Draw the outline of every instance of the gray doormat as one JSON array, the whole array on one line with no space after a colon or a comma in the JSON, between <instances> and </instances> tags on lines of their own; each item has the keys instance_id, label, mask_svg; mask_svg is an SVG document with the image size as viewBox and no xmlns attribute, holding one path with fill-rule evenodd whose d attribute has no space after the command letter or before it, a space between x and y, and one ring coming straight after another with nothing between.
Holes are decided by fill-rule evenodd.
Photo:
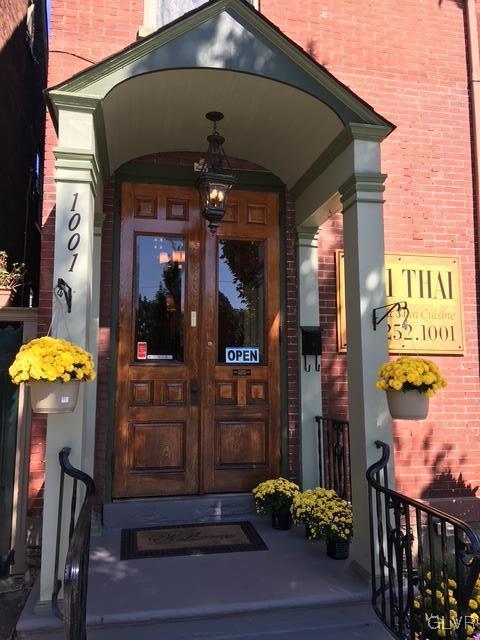
<instances>
[{"instance_id":1,"label":"gray doormat","mask_svg":"<svg viewBox=\"0 0 480 640\"><path fill-rule=\"evenodd\" d=\"M191 555L200 555L218 553L230 553L234 552L267 550L268 548L252 524L246 520L241 522L186 524L162 527L154 527L131 529L123 529L121 536L121 560L168 556Z\"/></svg>"}]
</instances>

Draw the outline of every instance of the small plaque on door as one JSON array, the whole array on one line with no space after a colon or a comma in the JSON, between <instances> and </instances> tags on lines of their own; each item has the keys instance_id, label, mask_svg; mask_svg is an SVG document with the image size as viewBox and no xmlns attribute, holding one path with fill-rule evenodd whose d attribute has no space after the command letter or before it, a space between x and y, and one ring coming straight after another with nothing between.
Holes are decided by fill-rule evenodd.
<instances>
[{"instance_id":1,"label":"small plaque on door","mask_svg":"<svg viewBox=\"0 0 480 640\"><path fill-rule=\"evenodd\" d=\"M251 369L243 369L245 368L240 369L234 368L233 371L233 375L236 376L240 377L251 376Z\"/></svg>"}]
</instances>

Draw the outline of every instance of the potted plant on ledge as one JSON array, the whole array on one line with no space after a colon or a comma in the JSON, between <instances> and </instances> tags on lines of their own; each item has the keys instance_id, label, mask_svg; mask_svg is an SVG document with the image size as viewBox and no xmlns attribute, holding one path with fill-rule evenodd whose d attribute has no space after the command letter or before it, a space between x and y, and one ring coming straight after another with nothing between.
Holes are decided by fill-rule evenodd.
<instances>
[{"instance_id":1,"label":"potted plant on ledge","mask_svg":"<svg viewBox=\"0 0 480 640\"><path fill-rule=\"evenodd\" d=\"M34 339L21 347L9 369L10 377L15 384L25 383L29 384L32 409L38 413L63 413L72 412L76 406L80 383L92 381L95 377L94 362L91 354L80 347L66 340L47 336Z\"/></svg>"},{"instance_id":2,"label":"potted plant on ledge","mask_svg":"<svg viewBox=\"0 0 480 640\"><path fill-rule=\"evenodd\" d=\"M386 391L388 405L391 416L395 419L412 420L423 420L428 416L429 400L438 390L447 386L447 382L441 375L438 366L431 361L423 358L405 356L384 364L379 368L378 375L380 379L376 382L377 389Z\"/></svg>"},{"instance_id":3,"label":"potted plant on ledge","mask_svg":"<svg viewBox=\"0 0 480 640\"><path fill-rule=\"evenodd\" d=\"M294 496L299 492L299 485L281 477L280 478L268 480L257 485L252 491L255 501L257 513L271 514L273 528L283 530L287 530L291 528L291 515L290 510Z\"/></svg>"},{"instance_id":4,"label":"potted plant on ledge","mask_svg":"<svg viewBox=\"0 0 480 640\"><path fill-rule=\"evenodd\" d=\"M3 251L0 251L0 308L8 307L16 291L21 284L25 276L25 267L23 263L14 263L11 270L9 272L7 263L8 257L7 252Z\"/></svg>"}]
</instances>

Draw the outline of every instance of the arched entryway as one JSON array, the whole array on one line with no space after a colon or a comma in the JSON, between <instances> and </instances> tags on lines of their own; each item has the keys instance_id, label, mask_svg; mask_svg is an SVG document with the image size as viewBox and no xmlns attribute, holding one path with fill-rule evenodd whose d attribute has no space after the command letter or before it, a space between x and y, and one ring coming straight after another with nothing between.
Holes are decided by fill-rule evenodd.
<instances>
[{"instance_id":1,"label":"arched entryway","mask_svg":"<svg viewBox=\"0 0 480 640\"><path fill-rule=\"evenodd\" d=\"M324 219L342 209L344 216L350 418L354 456L352 460L353 498L357 527L354 549L355 560L368 572L369 564L366 486L363 479L366 466L375 456L374 439L391 440L386 410L374 389L375 368L386 356L385 337L372 331L371 310L384 304L382 195L385 176L381 174L380 143L393 127L249 6L239 0L217 0L48 91L49 104L59 134L56 168L57 194L54 278L63 277L73 287L75 311L68 319L70 337L97 353L98 308L101 292L99 272L103 211L103 189L108 178L126 161L148 153L202 149L208 128L203 115L214 108L227 115L222 131L228 141L228 154L260 164L280 178L295 200L299 269L297 285L301 326L319 326L315 236ZM48 425L41 598L49 598L54 550L48 543L57 506L56 452L66 444L72 446L73 463L91 473L93 464L96 404L95 386L91 384L75 413L59 422L50 416ZM302 370L299 364L300 380L302 480L306 486L315 481L311 472L314 462L313 415L319 412L319 381ZM74 261L69 246L69 215L80 212L78 254ZM183 378L179 387L192 394L191 378ZM156 237L166 237L170 233L165 227ZM148 395L148 384L137 390Z\"/></svg>"}]
</instances>

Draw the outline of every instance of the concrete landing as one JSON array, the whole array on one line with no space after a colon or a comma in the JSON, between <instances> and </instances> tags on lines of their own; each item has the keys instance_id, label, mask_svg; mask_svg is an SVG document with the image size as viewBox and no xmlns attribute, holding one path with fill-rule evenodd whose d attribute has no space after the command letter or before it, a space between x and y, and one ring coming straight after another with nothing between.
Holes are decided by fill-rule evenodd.
<instances>
[{"instance_id":1,"label":"concrete landing","mask_svg":"<svg viewBox=\"0 0 480 640\"><path fill-rule=\"evenodd\" d=\"M300 528L285 532L273 530L268 518L250 514L249 518L267 545L269 550L206 555L156 558L120 561L120 528L105 529L101 537L92 538L88 607L88 640L121 640L134 638L138 640L262 640L308 640L321 637L327 640L343 640L347 636L363 640L386 640L391 637L378 621L369 605L369 588L351 569L348 562L327 558L323 543L308 541ZM19 638L61 640L60 624L50 616L33 614L34 595L21 617L17 630Z\"/></svg>"}]
</instances>

